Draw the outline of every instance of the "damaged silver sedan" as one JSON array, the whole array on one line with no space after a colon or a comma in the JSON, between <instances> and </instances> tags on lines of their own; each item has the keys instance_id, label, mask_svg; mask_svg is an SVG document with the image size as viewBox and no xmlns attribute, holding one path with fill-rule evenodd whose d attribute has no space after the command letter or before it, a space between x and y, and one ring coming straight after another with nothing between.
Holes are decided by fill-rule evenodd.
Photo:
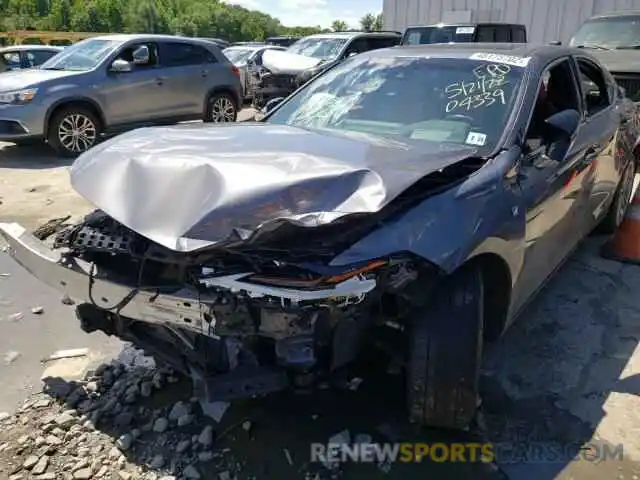
<instances>
[{"instance_id":1,"label":"damaged silver sedan","mask_svg":"<svg viewBox=\"0 0 640 480\"><path fill-rule=\"evenodd\" d=\"M316 382L344 374L363 351L374 347L404 366L407 403L411 419L422 424L464 429L473 419L477 405L479 367L484 344L497 338L544 281L595 225L611 230L619 223L629 200L635 139L612 114L592 118L604 124L586 130L579 121L585 104L579 101L579 84L571 55L585 53L562 48L517 46L507 52L476 44L394 48L361 54L324 73L278 105L261 122L140 129L109 140L79 157L70 170L74 189L98 208L79 223L31 234L16 224L0 224L14 258L35 276L66 293L77 302L77 316L86 332L99 330L131 342L186 373L198 376L210 401L272 392L294 385L312 386ZM584 162L586 148L600 135L619 143L590 157L599 161L597 169ZM540 81L549 70L552 79L545 98L540 97Z\"/></svg>"}]
</instances>

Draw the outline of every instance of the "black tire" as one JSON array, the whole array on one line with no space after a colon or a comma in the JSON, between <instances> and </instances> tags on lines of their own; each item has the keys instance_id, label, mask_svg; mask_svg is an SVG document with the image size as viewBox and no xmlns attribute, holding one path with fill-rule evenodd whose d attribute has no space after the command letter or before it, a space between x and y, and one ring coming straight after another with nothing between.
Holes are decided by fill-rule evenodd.
<instances>
[{"instance_id":1,"label":"black tire","mask_svg":"<svg viewBox=\"0 0 640 480\"><path fill-rule=\"evenodd\" d=\"M623 174L612 202L606 215L597 227L595 232L603 234L612 234L616 231L623 219L627 209L631 201L631 195L633 191L633 187L635 171L635 161L630 161Z\"/></svg>"},{"instance_id":2,"label":"black tire","mask_svg":"<svg viewBox=\"0 0 640 480\"><path fill-rule=\"evenodd\" d=\"M237 121L238 107L238 102L231 94L224 92L219 92L213 94L208 97L206 105L205 114L203 121L207 123L228 123Z\"/></svg>"},{"instance_id":3,"label":"black tire","mask_svg":"<svg viewBox=\"0 0 640 480\"><path fill-rule=\"evenodd\" d=\"M61 156L66 157L75 157L97 144L99 140L102 128L99 118L89 109L81 106L75 106L71 105L63 108L54 114L49 123L47 131L47 142L54 151ZM62 138L62 129L66 130L75 126L82 128L87 133L77 139L77 143L70 140L70 144Z\"/></svg>"},{"instance_id":4,"label":"black tire","mask_svg":"<svg viewBox=\"0 0 640 480\"><path fill-rule=\"evenodd\" d=\"M409 359L406 377L407 398L410 422L426 426L466 430L474 419L478 404L478 386L483 344L483 325L484 293L482 274L478 268L471 266L463 268L446 279L434 289L427 306L415 312L411 321L409 345Z\"/></svg>"}]
</instances>

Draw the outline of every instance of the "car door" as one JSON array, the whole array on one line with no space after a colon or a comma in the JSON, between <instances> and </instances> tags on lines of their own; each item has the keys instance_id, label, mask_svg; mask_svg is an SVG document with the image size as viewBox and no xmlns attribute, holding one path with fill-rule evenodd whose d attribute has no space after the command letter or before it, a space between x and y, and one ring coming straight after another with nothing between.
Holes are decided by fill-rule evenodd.
<instances>
[{"instance_id":1,"label":"car door","mask_svg":"<svg viewBox=\"0 0 640 480\"><path fill-rule=\"evenodd\" d=\"M548 113L541 114L546 110L552 113L572 109L582 116L582 107L573 60L568 56L552 62L545 68L540 78L538 100L528 127L525 152L521 166L521 178L520 183L526 208L524 262L514 295L515 306L518 310L539 288L573 249L584 234L584 226L588 213L588 203L593 181L593 174L589 164L593 159L589 154L589 140L584 124L580 125L573 137L565 146L566 153L557 162L546 155L550 142L535 133L535 125L549 117Z\"/></svg>"},{"instance_id":2,"label":"car door","mask_svg":"<svg viewBox=\"0 0 640 480\"><path fill-rule=\"evenodd\" d=\"M150 122L162 117L167 112L163 105L168 95L162 80L158 62L158 53L157 44L150 42L138 42L124 46L105 63L104 80L96 85L109 127L129 124ZM114 60L123 60L129 62L132 71L124 72L114 72L110 68ZM148 63L134 62L133 53L140 47L146 47L149 52Z\"/></svg>"},{"instance_id":3,"label":"car door","mask_svg":"<svg viewBox=\"0 0 640 480\"><path fill-rule=\"evenodd\" d=\"M616 95L613 80L600 66L587 57L575 56L577 70L579 74L581 96L584 112L584 119L580 134L588 146L589 156L592 160L592 168L595 172L595 180L590 200L590 221L583 227L589 231L598 220L602 218L614 196L619 176L618 168L615 163L617 145L624 141L619 136L618 130L620 114L614 106L613 101Z\"/></svg>"},{"instance_id":4,"label":"car door","mask_svg":"<svg viewBox=\"0 0 640 480\"><path fill-rule=\"evenodd\" d=\"M167 113L172 113L181 116L202 115L205 100L208 90L208 86L216 76L216 68L217 60L211 52L201 45L184 42L160 42L160 55L163 77L171 98L167 100Z\"/></svg>"}]
</instances>

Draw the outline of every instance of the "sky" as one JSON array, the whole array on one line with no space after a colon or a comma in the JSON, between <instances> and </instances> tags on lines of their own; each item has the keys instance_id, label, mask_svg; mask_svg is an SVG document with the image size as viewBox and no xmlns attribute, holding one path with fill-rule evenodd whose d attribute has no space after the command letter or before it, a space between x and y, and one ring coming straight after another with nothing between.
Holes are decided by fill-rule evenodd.
<instances>
[{"instance_id":1,"label":"sky","mask_svg":"<svg viewBox=\"0 0 640 480\"><path fill-rule=\"evenodd\" d=\"M248 9L259 10L279 19L284 26L314 26L329 27L334 20L341 20L346 22L349 27L359 27L359 19L367 13L378 14L382 9L382 0L248 0L226 0L227 3L240 5Z\"/></svg>"}]
</instances>

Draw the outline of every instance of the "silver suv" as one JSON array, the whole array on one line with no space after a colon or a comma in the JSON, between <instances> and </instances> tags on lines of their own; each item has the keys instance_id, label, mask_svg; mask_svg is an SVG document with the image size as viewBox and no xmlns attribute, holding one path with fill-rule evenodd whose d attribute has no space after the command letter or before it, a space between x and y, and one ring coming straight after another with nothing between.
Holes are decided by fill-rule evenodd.
<instances>
[{"instance_id":1,"label":"silver suv","mask_svg":"<svg viewBox=\"0 0 640 480\"><path fill-rule=\"evenodd\" d=\"M109 35L90 38L72 45L36 69L3 73L0 77L0 140L22 144L44 140L62 156L75 156L92 147L102 136L142 126L175 123L181 121L201 119L207 122L235 122L242 95L238 69L230 63L215 44L204 40L164 35Z\"/></svg>"}]
</instances>

